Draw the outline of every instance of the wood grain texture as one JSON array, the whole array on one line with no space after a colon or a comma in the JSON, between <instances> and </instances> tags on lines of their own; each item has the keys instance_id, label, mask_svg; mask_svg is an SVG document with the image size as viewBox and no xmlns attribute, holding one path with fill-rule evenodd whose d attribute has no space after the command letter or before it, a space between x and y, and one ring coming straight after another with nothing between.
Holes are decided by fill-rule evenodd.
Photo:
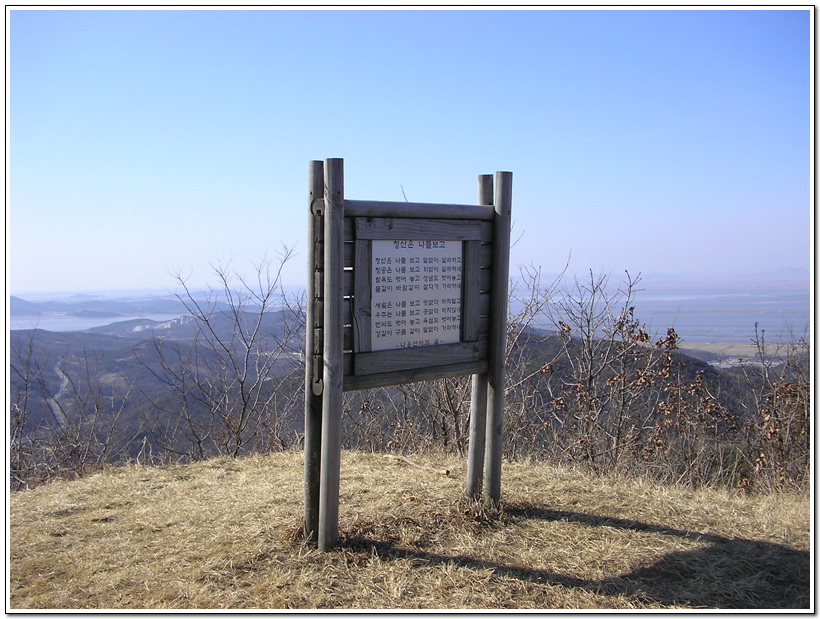
<instances>
[{"instance_id":1,"label":"wood grain texture","mask_svg":"<svg viewBox=\"0 0 820 619\"><path fill-rule=\"evenodd\" d=\"M512 172L497 172L495 205L496 215L493 238L493 278L491 292L490 355L488 373L488 383L483 496L485 501L497 506L500 502L501 490L501 466L503 439L504 390L509 272L509 256L512 200Z\"/></svg>"},{"instance_id":2,"label":"wood grain texture","mask_svg":"<svg viewBox=\"0 0 820 619\"><path fill-rule=\"evenodd\" d=\"M346 215L354 217L414 218L425 219L471 219L492 221L494 217L494 210L486 206L476 205L443 204L425 203L352 200L351 200L345 200L345 209Z\"/></svg>"},{"instance_id":3,"label":"wood grain texture","mask_svg":"<svg viewBox=\"0 0 820 619\"><path fill-rule=\"evenodd\" d=\"M453 240L457 241L490 239L491 231L484 222L476 221L446 220L442 219L432 220L385 218L372 218L360 217L355 219L355 239L390 240Z\"/></svg>"},{"instance_id":4,"label":"wood grain texture","mask_svg":"<svg viewBox=\"0 0 820 619\"><path fill-rule=\"evenodd\" d=\"M487 339L479 341L382 351L356 354L354 361L354 372L356 376L437 366L451 365L480 360L487 357Z\"/></svg>"},{"instance_id":5,"label":"wood grain texture","mask_svg":"<svg viewBox=\"0 0 820 619\"><path fill-rule=\"evenodd\" d=\"M341 449L341 425L343 386L343 337L342 322L343 286L344 180L342 159L326 159L324 165L325 198L324 309L324 377L321 454L318 545L323 551L337 545L338 539L339 485Z\"/></svg>"},{"instance_id":6,"label":"wood grain texture","mask_svg":"<svg viewBox=\"0 0 820 619\"><path fill-rule=\"evenodd\" d=\"M472 375L468 453L468 461L466 481L466 494L468 498L475 499L479 496L482 486L486 435L487 385L487 375L486 370ZM478 275L479 279L480 301L479 315L483 318L485 334L489 332L488 319L492 296L487 292L489 288L489 279L482 285L482 274L488 274L492 265L492 244L482 244L479 249L479 262L480 266ZM478 175L478 203L490 209L493 203L493 175ZM493 207L493 223L495 220L495 211Z\"/></svg>"},{"instance_id":7,"label":"wood grain texture","mask_svg":"<svg viewBox=\"0 0 820 619\"><path fill-rule=\"evenodd\" d=\"M477 361L444 366L438 366L360 376L350 376L345 378L344 391L351 391L374 388L383 386L404 384L427 380L433 380L448 377L464 375L480 372L486 372L488 364L485 358ZM353 360L353 355L346 355L345 363L352 366Z\"/></svg>"},{"instance_id":8,"label":"wood grain texture","mask_svg":"<svg viewBox=\"0 0 820 619\"><path fill-rule=\"evenodd\" d=\"M371 348L371 291L372 273L371 264L372 246L370 242L365 240L356 240L355 245L354 288L352 320L353 334L353 351L357 353L362 352L369 352Z\"/></svg>"},{"instance_id":9,"label":"wood grain texture","mask_svg":"<svg viewBox=\"0 0 820 619\"><path fill-rule=\"evenodd\" d=\"M312 245L308 252L307 271L306 312L305 391L304 480L304 533L307 540L313 543L318 542L319 501L321 454L322 390L322 346L321 331L323 316L321 269L323 265L323 236L324 186L322 161L310 161L308 168L308 240Z\"/></svg>"},{"instance_id":10,"label":"wood grain texture","mask_svg":"<svg viewBox=\"0 0 820 619\"><path fill-rule=\"evenodd\" d=\"M355 284L354 279L354 273L352 269L343 268L342 273L342 296L345 297L352 296L354 293L354 288Z\"/></svg>"},{"instance_id":11,"label":"wood grain texture","mask_svg":"<svg viewBox=\"0 0 820 619\"><path fill-rule=\"evenodd\" d=\"M480 311L480 266L479 261L480 241L465 241L463 245L461 283L462 296L461 301L461 341L470 342L478 339Z\"/></svg>"},{"instance_id":12,"label":"wood grain texture","mask_svg":"<svg viewBox=\"0 0 820 619\"><path fill-rule=\"evenodd\" d=\"M466 496L471 499L477 499L481 492L485 450L487 397L488 388L486 371L472 375L470 410L470 417L467 470L466 479Z\"/></svg>"}]
</instances>

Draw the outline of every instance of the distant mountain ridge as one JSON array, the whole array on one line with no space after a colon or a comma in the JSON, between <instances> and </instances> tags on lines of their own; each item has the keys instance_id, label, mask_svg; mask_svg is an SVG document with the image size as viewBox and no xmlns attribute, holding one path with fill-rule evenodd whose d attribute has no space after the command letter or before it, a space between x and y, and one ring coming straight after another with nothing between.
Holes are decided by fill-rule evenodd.
<instances>
[{"instance_id":1,"label":"distant mountain ridge","mask_svg":"<svg viewBox=\"0 0 820 619\"><path fill-rule=\"evenodd\" d=\"M670 289L703 290L721 289L734 290L744 290L748 289L763 290L808 290L811 286L811 274L810 269L801 267L792 267L763 272L742 274L728 274L717 272L713 274L694 275L690 274L674 275L655 273L647 273L642 276L642 283L647 287L658 290Z\"/></svg>"},{"instance_id":2,"label":"distant mountain ridge","mask_svg":"<svg viewBox=\"0 0 820 619\"><path fill-rule=\"evenodd\" d=\"M162 314L187 313L182 303L174 297L149 297L133 299L108 299L93 297L82 297L78 295L69 300L61 300L32 302L15 296L10 297L10 313L11 317L28 316L39 316L59 314L68 316L85 317L109 317L149 315Z\"/></svg>"}]
</instances>

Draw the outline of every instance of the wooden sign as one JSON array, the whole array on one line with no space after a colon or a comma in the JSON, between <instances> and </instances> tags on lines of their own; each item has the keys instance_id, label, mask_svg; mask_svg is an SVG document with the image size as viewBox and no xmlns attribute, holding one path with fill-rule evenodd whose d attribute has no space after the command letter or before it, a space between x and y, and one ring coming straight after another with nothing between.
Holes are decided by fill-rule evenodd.
<instances>
[{"instance_id":1,"label":"wooden sign","mask_svg":"<svg viewBox=\"0 0 820 619\"><path fill-rule=\"evenodd\" d=\"M479 205L460 205L350 200L344 197L343 160L312 161L309 168L309 197L308 308L306 313L305 494L305 535L324 549L335 545L338 538L338 511L342 394L346 391L468 374L473 374L467 494L473 498L483 486L485 500L497 503L500 498L500 472L506 338L507 296L512 173L499 171L494 206L491 175L479 175Z\"/></svg>"},{"instance_id":2,"label":"wooden sign","mask_svg":"<svg viewBox=\"0 0 820 619\"><path fill-rule=\"evenodd\" d=\"M459 342L461 333L461 296L462 242L443 240L374 240L372 244L371 277L371 350L376 351L439 345Z\"/></svg>"},{"instance_id":3,"label":"wooden sign","mask_svg":"<svg viewBox=\"0 0 820 619\"><path fill-rule=\"evenodd\" d=\"M449 205L426 205L421 209L414 203L374 203L352 202L349 215L345 215L345 243L350 245L343 295L350 312L349 327L344 328L343 390L348 391L486 371L488 359L490 276L493 208L488 206L463 207L458 213L463 219L445 218L454 214ZM397 316L396 311L407 311L407 316ZM394 216L380 217L385 211ZM417 217L421 211L428 217Z\"/></svg>"}]
</instances>

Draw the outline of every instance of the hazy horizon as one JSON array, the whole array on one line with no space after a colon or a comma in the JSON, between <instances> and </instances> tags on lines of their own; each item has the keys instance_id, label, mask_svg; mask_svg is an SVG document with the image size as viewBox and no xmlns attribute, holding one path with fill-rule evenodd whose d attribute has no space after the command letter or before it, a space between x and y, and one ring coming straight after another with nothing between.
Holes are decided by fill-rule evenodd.
<instances>
[{"instance_id":1,"label":"hazy horizon","mask_svg":"<svg viewBox=\"0 0 820 619\"><path fill-rule=\"evenodd\" d=\"M771 343L787 343L810 336L811 318L811 293L808 287L784 286L737 285L728 287L720 282L685 285L671 283L667 286L655 284L651 279L636 286L629 304L635 307L635 316L644 324L651 338L662 337L670 327L675 329L682 342L691 347L698 342L748 343L754 338L756 325L766 334L766 340ZM161 323L174 319L185 313L181 303L175 301L169 305L174 296L169 291L102 291L95 293L50 293L15 296L11 298L8 328L14 330L35 328L53 332L82 331L135 319L146 319ZM611 280L607 292L617 304L622 298L618 291L619 281ZM551 307L557 308L565 293L559 288L553 297ZM548 328L552 324L547 316L541 316L533 326ZM521 309L521 302L514 297L510 301L510 311L513 315ZM303 293L303 287L284 290L289 295ZM566 294L573 294L573 282L566 282ZM200 296L200 290L191 290L195 297Z\"/></svg>"},{"instance_id":2,"label":"hazy horizon","mask_svg":"<svg viewBox=\"0 0 820 619\"><path fill-rule=\"evenodd\" d=\"M811 290L811 269L802 267L790 267L767 272L756 273L752 272L701 274L686 274L674 275L658 273L640 273L642 287L653 289L674 289L681 286L687 289L697 289L699 285L704 290L724 285L729 289L746 289L750 287L777 290ZM72 296L95 295L114 298L119 295L123 298L127 295L172 295L181 288L173 285L163 287L145 288L122 287L124 288L69 289L18 291L8 291L6 296L32 300L66 299ZM305 289L305 282L284 284L285 289L289 291ZM609 272L610 284L616 285L622 279L623 273ZM587 272L565 274L564 279L569 282L573 277L586 278ZM560 273L543 271L543 277L545 281L558 277ZM196 286L191 289L199 291L206 290L209 286ZM511 270L511 277L517 278L517 270ZM639 273L630 273L633 277Z\"/></svg>"}]
</instances>

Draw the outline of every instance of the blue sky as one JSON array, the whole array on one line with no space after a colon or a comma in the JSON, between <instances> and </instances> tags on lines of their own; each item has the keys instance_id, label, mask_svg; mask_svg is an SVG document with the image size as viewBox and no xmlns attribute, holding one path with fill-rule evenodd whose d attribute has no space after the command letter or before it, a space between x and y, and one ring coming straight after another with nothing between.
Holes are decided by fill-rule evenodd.
<instances>
[{"instance_id":1,"label":"blue sky","mask_svg":"<svg viewBox=\"0 0 820 619\"><path fill-rule=\"evenodd\" d=\"M8 23L8 99L7 272L11 292L174 288L170 273L181 268L195 285L214 282L209 263L232 261L241 270L288 244L298 253L285 270L286 284L303 284L305 269L307 164L312 159L344 157L347 198L404 200L436 202L475 203L477 174L513 171L513 264L534 263L548 272L560 271L571 254L570 271L663 273L669 275L740 274L809 266L811 237L811 11L807 10L588 10L330 11L10 10Z\"/></svg>"}]
</instances>

